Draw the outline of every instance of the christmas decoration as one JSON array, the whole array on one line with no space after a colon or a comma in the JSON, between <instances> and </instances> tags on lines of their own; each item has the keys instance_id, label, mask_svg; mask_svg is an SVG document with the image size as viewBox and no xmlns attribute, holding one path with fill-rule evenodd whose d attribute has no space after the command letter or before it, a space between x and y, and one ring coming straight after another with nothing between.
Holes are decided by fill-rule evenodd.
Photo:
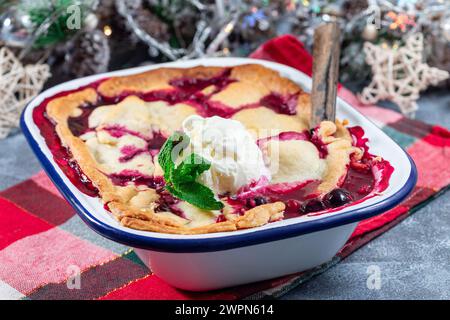
<instances>
[{"instance_id":1,"label":"christmas decoration","mask_svg":"<svg viewBox=\"0 0 450 320\"><path fill-rule=\"evenodd\" d=\"M375 25L371 24L369 24L365 26L363 31L362 33L362 37L363 39L368 41L372 41L376 39L378 35L378 31Z\"/></svg>"},{"instance_id":2,"label":"christmas decoration","mask_svg":"<svg viewBox=\"0 0 450 320\"><path fill-rule=\"evenodd\" d=\"M0 36L3 43L10 46L15 47L24 47L27 43L31 41L32 37L32 26L29 15L24 15L22 11L18 10L20 9L14 6L6 8L0 16Z\"/></svg>"},{"instance_id":3,"label":"christmas decoration","mask_svg":"<svg viewBox=\"0 0 450 320\"><path fill-rule=\"evenodd\" d=\"M433 66L442 68L450 72L450 67L445 61L445 57L441 53L446 48L450 49L450 41L443 36L436 37L435 34L444 35L441 30L445 29L445 25L450 22L448 15L450 11L450 3L442 0L434 1L430 0L420 1L411 0L407 1L383 0L360 1L346 0L343 7L351 9L351 13L346 12L342 21L343 31L343 38L340 71L340 80L344 82L352 81L361 85L371 81L370 67L365 61L363 46L367 40L375 44L383 43L392 47L397 47L403 44L408 36L417 32L421 32L425 35L424 54L425 59ZM433 50L437 47L441 48L437 51Z\"/></svg>"},{"instance_id":4,"label":"christmas decoration","mask_svg":"<svg viewBox=\"0 0 450 320\"><path fill-rule=\"evenodd\" d=\"M425 51L427 58L427 62L432 66L445 70L450 71L450 10L446 12L444 10L437 18L432 21L428 22L427 26L424 31L425 43ZM447 81L441 82L440 86L445 86L450 89L450 78Z\"/></svg>"},{"instance_id":5,"label":"christmas decoration","mask_svg":"<svg viewBox=\"0 0 450 320\"><path fill-rule=\"evenodd\" d=\"M372 104L380 100L387 99L392 101L398 105L400 109L405 115L412 116L417 109L416 101L419 97L419 92L425 89L431 84L435 85L440 81L447 79L450 73L429 66L423 62L423 35L419 33L409 36L405 45L399 48L391 48L381 45L375 45L369 42L364 43L364 49L367 63L371 66L373 75L372 82L362 92L359 97L363 103Z\"/></svg>"},{"instance_id":6,"label":"christmas decoration","mask_svg":"<svg viewBox=\"0 0 450 320\"><path fill-rule=\"evenodd\" d=\"M161 21L158 17L149 10L142 10L137 13L135 18L138 25L147 33L151 33L154 37L160 41L168 41L171 36L169 30L169 26Z\"/></svg>"},{"instance_id":7,"label":"christmas decoration","mask_svg":"<svg viewBox=\"0 0 450 320\"><path fill-rule=\"evenodd\" d=\"M362 48L365 41L376 43L384 42L402 44L407 34L419 31L426 34L426 48L430 43L443 48L449 45L449 4L442 0L405 1L387 0L341 0L337 1L319 0L167 0L44 0L40 1L22 0L19 5L12 6L5 17L0 38L9 45L33 42L33 49L50 46L66 41L71 41L76 32L66 26L68 21L67 7L80 5L83 30L92 20L108 38L108 44L115 52L128 44L136 46L140 41L148 46L151 60L159 61L208 56L245 55L252 51L261 43L276 35L293 32L311 50L313 29L320 23L332 19L340 20L343 30L341 73L341 81L356 80L361 83L370 80L370 68L365 62ZM431 50L424 53L432 65L446 65L445 58ZM39 23L43 29L35 36Z\"/></svg>"},{"instance_id":8,"label":"christmas decoration","mask_svg":"<svg viewBox=\"0 0 450 320\"><path fill-rule=\"evenodd\" d=\"M17 127L19 122L20 114L24 107L42 88L45 82L50 75L48 65L43 64L29 65L24 66L10 50L5 47L0 49L0 139L4 138L8 135L10 131Z\"/></svg>"},{"instance_id":9,"label":"christmas decoration","mask_svg":"<svg viewBox=\"0 0 450 320\"><path fill-rule=\"evenodd\" d=\"M1 40L7 45L25 47L30 45L34 48L41 48L48 47L67 40L81 29L89 12L93 7L96 1L58 0L42 0L38 1L28 0L22 0L17 4L13 4L0 16L0 30Z\"/></svg>"},{"instance_id":10,"label":"christmas decoration","mask_svg":"<svg viewBox=\"0 0 450 320\"><path fill-rule=\"evenodd\" d=\"M188 52L184 49L181 49L171 45L168 41L168 35L164 32L168 29L154 19L159 19L146 8L140 0L134 0L129 2L118 0L116 0L115 4L118 12L127 23L129 27L139 39L149 46L149 54L153 57L157 56L159 52L168 58L174 60L182 57ZM180 1L175 1L178 9ZM149 26L150 21L156 28ZM141 16L141 12L144 12L144 17Z\"/></svg>"},{"instance_id":11,"label":"christmas decoration","mask_svg":"<svg viewBox=\"0 0 450 320\"><path fill-rule=\"evenodd\" d=\"M149 34L157 40L163 42L165 42L169 40L171 36L171 32L168 24L161 21L157 14L153 13L148 7L146 7L142 0L132 0L130 1L122 1L116 2L116 8L120 8L120 12L125 14L125 19L127 18L126 15L129 14L139 28L145 33ZM133 29L130 24L126 24L126 28L133 34Z\"/></svg>"},{"instance_id":12,"label":"christmas decoration","mask_svg":"<svg viewBox=\"0 0 450 320\"><path fill-rule=\"evenodd\" d=\"M419 32L424 33L423 57L430 66L450 71L450 2L442 0L203 0L0 0L0 45L7 45L23 64L47 63L55 76L50 79L49 85L70 79L104 71L135 66L144 63L157 63L171 60L218 56L246 56L264 42L275 36L288 33L294 34L311 50L314 29L323 22L335 20L340 23L342 31L340 69L340 80L355 89L363 87L375 81L371 66L367 63L364 48L367 42L379 47L380 51L404 47L408 37ZM402 102L402 108L409 111L414 105L406 107L407 102ZM450 87L450 79L439 84ZM399 68L407 68L402 64L395 64ZM409 70L402 70L406 75Z\"/></svg>"},{"instance_id":13,"label":"christmas decoration","mask_svg":"<svg viewBox=\"0 0 450 320\"><path fill-rule=\"evenodd\" d=\"M155 56L158 52L172 60L182 58L191 58L207 56L217 56L228 55L232 51L247 54L261 43L277 34L277 24L281 19L280 12L290 10L288 5L283 5L285 1L225 1L221 0L209 1L188 0L184 1L178 0L169 1L155 0L149 0L145 2L139 2L139 6L131 8L122 1L116 0L116 6L120 14L124 17L131 28L138 37L149 46L149 52ZM142 15L149 17L148 22L157 23L157 17L148 15L148 10L155 12L160 21L167 24L167 29L173 33L169 39L161 37L161 26L158 22L157 27L148 27L149 23L140 22Z\"/></svg>"},{"instance_id":14,"label":"christmas decoration","mask_svg":"<svg viewBox=\"0 0 450 320\"><path fill-rule=\"evenodd\" d=\"M73 77L81 77L93 74L105 72L107 71L110 58L110 52L107 37L101 30L95 30L94 31L82 33L73 41L72 46L68 51L65 57L65 62L64 67L69 75Z\"/></svg>"},{"instance_id":15,"label":"christmas decoration","mask_svg":"<svg viewBox=\"0 0 450 320\"><path fill-rule=\"evenodd\" d=\"M369 7L369 2L366 0L345 0L342 5L345 17L348 21L355 17L363 11ZM370 2L373 3L373 1Z\"/></svg>"}]
</instances>

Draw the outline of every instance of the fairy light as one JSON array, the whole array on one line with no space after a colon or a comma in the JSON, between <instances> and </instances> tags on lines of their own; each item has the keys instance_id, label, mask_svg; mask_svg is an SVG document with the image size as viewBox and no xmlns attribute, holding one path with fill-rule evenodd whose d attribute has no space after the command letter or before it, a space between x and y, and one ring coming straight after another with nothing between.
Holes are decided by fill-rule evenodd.
<instances>
[{"instance_id":1,"label":"fairy light","mask_svg":"<svg viewBox=\"0 0 450 320\"><path fill-rule=\"evenodd\" d=\"M111 36L112 32L112 28L108 25L105 25L103 28L103 32L107 37Z\"/></svg>"},{"instance_id":2,"label":"fairy light","mask_svg":"<svg viewBox=\"0 0 450 320\"><path fill-rule=\"evenodd\" d=\"M234 23L231 22L227 24L224 28L224 32L228 34L231 33L234 28Z\"/></svg>"}]
</instances>

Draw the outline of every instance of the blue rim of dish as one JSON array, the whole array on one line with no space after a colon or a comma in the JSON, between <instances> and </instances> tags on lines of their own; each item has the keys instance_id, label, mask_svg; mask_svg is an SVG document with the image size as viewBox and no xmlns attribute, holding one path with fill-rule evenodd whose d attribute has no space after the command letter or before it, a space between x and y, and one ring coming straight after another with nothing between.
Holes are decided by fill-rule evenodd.
<instances>
[{"instance_id":1,"label":"blue rim of dish","mask_svg":"<svg viewBox=\"0 0 450 320\"><path fill-rule=\"evenodd\" d=\"M133 247L164 252L211 252L249 246L293 237L332 228L356 222L379 214L392 208L406 198L413 189L417 180L417 169L411 157L400 147L409 160L411 168L407 181L397 193L375 204L362 208L353 209L346 212L320 218L310 221L303 221L294 224L266 229L256 229L252 232L211 238L179 239L158 238L131 233L117 228L99 220L90 213L68 187L37 143L25 122L25 114L31 101L24 110L21 116L20 125L25 137L47 174L64 197L75 209L77 213L88 226L101 235L111 240Z\"/></svg>"},{"instance_id":2,"label":"blue rim of dish","mask_svg":"<svg viewBox=\"0 0 450 320\"><path fill-rule=\"evenodd\" d=\"M97 219L82 204L63 181L52 164L42 151L33 137L24 120L25 110L21 117L21 128L28 142L48 175L65 198L74 208L83 221L96 232L109 239L129 246L146 249L167 252L205 252L225 250L259 244L288 238L345 225L371 217L390 209L406 198L415 186L417 179L417 169L410 156L405 153L410 162L411 168L409 177L403 187L392 196L370 206L362 208L350 210L346 212L309 221L303 221L295 224L267 229L257 230L249 233L203 239L166 239L134 234L114 227Z\"/></svg>"}]
</instances>

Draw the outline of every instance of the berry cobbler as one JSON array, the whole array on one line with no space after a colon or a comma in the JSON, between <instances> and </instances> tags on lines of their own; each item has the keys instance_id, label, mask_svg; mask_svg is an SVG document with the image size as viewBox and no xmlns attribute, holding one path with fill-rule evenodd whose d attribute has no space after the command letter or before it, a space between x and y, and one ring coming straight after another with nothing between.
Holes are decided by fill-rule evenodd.
<instances>
[{"instance_id":1,"label":"berry cobbler","mask_svg":"<svg viewBox=\"0 0 450 320\"><path fill-rule=\"evenodd\" d=\"M295 83L272 70L255 64L229 67L161 68L134 75L107 78L69 92L64 92L47 99L33 111L33 118L51 151L56 162L75 186L87 195L99 198L110 213L124 226L134 229L165 233L192 234L228 231L256 227L284 219L322 214L335 211L377 195L386 189L393 169L387 161L370 153L362 127L348 127L347 120L323 121L315 128L309 129L310 96Z\"/></svg>"}]
</instances>

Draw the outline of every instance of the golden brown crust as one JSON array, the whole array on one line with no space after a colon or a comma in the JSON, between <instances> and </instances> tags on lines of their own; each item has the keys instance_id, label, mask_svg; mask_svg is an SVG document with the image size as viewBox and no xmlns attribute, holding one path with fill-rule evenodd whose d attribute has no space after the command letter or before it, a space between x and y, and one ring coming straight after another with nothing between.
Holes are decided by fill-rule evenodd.
<instances>
[{"instance_id":1,"label":"golden brown crust","mask_svg":"<svg viewBox=\"0 0 450 320\"><path fill-rule=\"evenodd\" d=\"M252 109L245 109L240 111L233 115L232 119L240 121L251 133L256 135L259 138L263 138L281 133L287 131L296 131L300 132L308 129L308 120L302 116L291 116L277 113L270 109L263 107Z\"/></svg>"},{"instance_id":2,"label":"golden brown crust","mask_svg":"<svg viewBox=\"0 0 450 320\"><path fill-rule=\"evenodd\" d=\"M147 92L155 90L173 89L169 82L174 79L178 78L189 77L208 78L216 75L223 71L225 68L215 67L197 67L193 68L184 69L176 68L161 68L133 75L120 77L114 77L102 82L98 88L98 92L103 95L109 97L113 97L118 96L125 92L133 92L137 93L142 92Z\"/></svg>"},{"instance_id":3,"label":"golden brown crust","mask_svg":"<svg viewBox=\"0 0 450 320\"><path fill-rule=\"evenodd\" d=\"M54 99L50 101L47 107L47 114L56 122L61 125L66 122L67 118L71 116L75 116L79 115L79 107L86 103L94 103L97 99L97 94L95 90L91 88L89 88L81 91L75 92L59 98Z\"/></svg>"},{"instance_id":4,"label":"golden brown crust","mask_svg":"<svg viewBox=\"0 0 450 320\"><path fill-rule=\"evenodd\" d=\"M68 125L68 117L79 115L79 108L87 102L94 103L97 99L97 93L91 88L74 93L52 100L47 107L47 112L49 116L56 124L55 129L62 142L63 146L67 147L71 152L73 157L80 167L82 171L94 184L99 190L104 203L115 201L123 201L116 191L116 187L112 183L106 176L99 171L99 165L92 156L85 144L83 140L73 135Z\"/></svg>"},{"instance_id":5,"label":"golden brown crust","mask_svg":"<svg viewBox=\"0 0 450 320\"><path fill-rule=\"evenodd\" d=\"M233 231L237 230L234 224L228 221L220 223L215 223L207 226L196 228L186 229L180 228L176 228L157 224L144 220L132 218L128 218L121 219L121 224L124 226L139 230L146 231L158 232L162 233L183 234L199 234L219 232Z\"/></svg>"},{"instance_id":6,"label":"golden brown crust","mask_svg":"<svg viewBox=\"0 0 450 320\"><path fill-rule=\"evenodd\" d=\"M152 219L159 214L155 213L146 216L124 216L120 218L121 225L140 230L169 233L186 234L199 234L215 232L236 231L234 230L251 228L264 225L271 221L279 220L281 218L285 208L284 202L276 202L259 206L246 211L244 215L239 217L236 219L194 228L185 228L168 224L163 221L159 221Z\"/></svg>"},{"instance_id":7,"label":"golden brown crust","mask_svg":"<svg viewBox=\"0 0 450 320\"><path fill-rule=\"evenodd\" d=\"M142 93L154 90L175 89L170 85L171 80L179 78L209 78L224 72L227 68L211 67L197 67L187 69L163 68L128 76L111 78L102 82L96 90L89 88L54 99L47 105L47 113L56 125L55 129L64 146L68 148L84 174L89 178L98 189L102 200L121 224L134 229L158 232L184 234L195 234L228 231L257 227L283 218L285 206L282 202L278 202L262 205L246 211L242 216L232 213L225 213L226 221L217 223L213 221L205 225L198 225L189 226L190 220L175 215L169 212L155 212L155 202L160 196L152 189L139 187L134 185L116 186L105 173L109 173L109 167L97 159L90 150L85 138L73 136L68 124L69 118L79 116L83 105L87 103L96 103L99 94L108 97L114 97L126 93ZM249 129L254 129L260 138L272 134L264 134L264 130L293 131L302 131L307 129L310 110L310 97L295 83L282 77L276 72L259 65L243 65L232 68L230 77L238 81L230 84L222 91L211 95L211 100L223 103L232 108L236 108L246 104L254 104L267 94L274 92L284 95L298 94L297 115L291 116L277 113L265 107L257 107L237 112L232 118L239 120ZM327 160L328 168L323 182L319 188L321 192L325 192L337 184L342 177L351 152L356 152L351 147L351 137L340 122L336 124L324 123L320 129L320 134L330 151ZM163 118L171 121L161 126L160 130L169 135L183 118L194 112L194 108L188 105L178 104L170 107L173 114L169 115L158 113L159 107L155 105L149 116ZM106 106L110 111L121 106L146 104L136 96L129 96L120 103L112 106ZM155 156L151 170L154 175L162 172ZM105 126L100 122L95 129L97 134ZM207 87L203 92L207 94L214 91ZM210 219L216 218L212 213Z\"/></svg>"},{"instance_id":8,"label":"golden brown crust","mask_svg":"<svg viewBox=\"0 0 450 320\"><path fill-rule=\"evenodd\" d=\"M326 158L326 162L327 164L325 173L321 183L318 188L319 193L327 193L337 186L341 185L345 177L350 160L350 155L354 153L361 153L360 149L352 146L352 139L348 131L338 119L335 123L328 121L324 121L320 124L319 131L319 135L324 143L327 145L328 154Z\"/></svg>"},{"instance_id":9,"label":"golden brown crust","mask_svg":"<svg viewBox=\"0 0 450 320\"><path fill-rule=\"evenodd\" d=\"M277 220L280 216L280 213L284 212L285 206L284 202L275 202L255 207L249 210L241 217L240 217L235 221L237 228L242 229L247 228L251 228L261 226L268 223L272 218L273 216L277 217L273 220Z\"/></svg>"}]
</instances>

